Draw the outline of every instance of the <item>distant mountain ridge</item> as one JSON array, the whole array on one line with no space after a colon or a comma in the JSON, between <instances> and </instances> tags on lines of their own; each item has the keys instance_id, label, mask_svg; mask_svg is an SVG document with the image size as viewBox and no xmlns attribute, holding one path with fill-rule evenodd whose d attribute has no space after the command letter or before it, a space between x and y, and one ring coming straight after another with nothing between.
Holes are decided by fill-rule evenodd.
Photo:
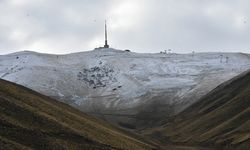
<instances>
[{"instance_id":1,"label":"distant mountain ridge","mask_svg":"<svg viewBox=\"0 0 250 150\"><path fill-rule=\"evenodd\" d=\"M138 129L153 125L160 120L178 113L196 101L201 97L220 84L250 68L250 59L249 54L237 53L208 53L186 54L141 54L113 49L102 49L65 55L55 55L43 54L27 51L0 56L0 78L20 84L71 105L83 111L101 118L131 129Z\"/></svg>"}]
</instances>

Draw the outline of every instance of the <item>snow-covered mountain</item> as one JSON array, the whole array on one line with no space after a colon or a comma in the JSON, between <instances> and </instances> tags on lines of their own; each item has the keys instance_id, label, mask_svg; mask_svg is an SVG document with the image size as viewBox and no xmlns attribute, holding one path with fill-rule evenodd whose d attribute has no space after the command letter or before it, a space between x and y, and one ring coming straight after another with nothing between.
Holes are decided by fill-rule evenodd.
<instances>
[{"instance_id":1,"label":"snow-covered mountain","mask_svg":"<svg viewBox=\"0 0 250 150\"><path fill-rule=\"evenodd\" d=\"M135 126L144 126L146 120L148 125L164 118L170 115L176 114L194 102L199 98L223 82L250 68L250 55L241 53L208 53L186 54L141 54L113 49L97 49L92 51L62 55L54 55L44 54L27 51L9 54L0 56L0 78L14 82L25 86L49 96L57 98L78 108L83 111L131 128Z\"/></svg>"}]
</instances>

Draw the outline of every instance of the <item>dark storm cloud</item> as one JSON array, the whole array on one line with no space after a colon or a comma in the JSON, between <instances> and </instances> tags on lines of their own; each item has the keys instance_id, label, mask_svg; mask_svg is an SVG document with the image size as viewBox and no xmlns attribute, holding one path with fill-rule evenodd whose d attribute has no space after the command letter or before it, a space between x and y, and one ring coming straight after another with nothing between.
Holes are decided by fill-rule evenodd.
<instances>
[{"instance_id":1,"label":"dark storm cloud","mask_svg":"<svg viewBox=\"0 0 250 150\"><path fill-rule=\"evenodd\" d=\"M49 0L0 0L0 54L23 50L31 50L49 53L66 53L92 49L103 44L103 22L107 17L109 26L109 33L110 45L119 49L131 49L138 52L158 52L167 49L172 49L176 52L190 52L194 50L202 52L207 51L237 51L250 52L250 29L249 31L250 15L249 4L248 0L178 0L159 0L155 1L149 0L121 0L117 1L113 0Z\"/></svg>"}]
</instances>

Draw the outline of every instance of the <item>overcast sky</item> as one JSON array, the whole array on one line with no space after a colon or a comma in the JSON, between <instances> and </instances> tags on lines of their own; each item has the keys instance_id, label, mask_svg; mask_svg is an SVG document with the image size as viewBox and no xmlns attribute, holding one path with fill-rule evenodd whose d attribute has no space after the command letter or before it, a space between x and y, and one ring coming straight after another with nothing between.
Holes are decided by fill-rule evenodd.
<instances>
[{"instance_id":1,"label":"overcast sky","mask_svg":"<svg viewBox=\"0 0 250 150\"><path fill-rule=\"evenodd\" d=\"M109 43L111 47L119 49L129 49L136 52L159 52L168 49L179 53L215 51L226 52L243 52L250 53L250 0L0 0L0 54L4 54L24 50L29 50L47 53L68 53L82 51L91 50L104 44L104 20L107 19L108 25Z\"/></svg>"}]
</instances>

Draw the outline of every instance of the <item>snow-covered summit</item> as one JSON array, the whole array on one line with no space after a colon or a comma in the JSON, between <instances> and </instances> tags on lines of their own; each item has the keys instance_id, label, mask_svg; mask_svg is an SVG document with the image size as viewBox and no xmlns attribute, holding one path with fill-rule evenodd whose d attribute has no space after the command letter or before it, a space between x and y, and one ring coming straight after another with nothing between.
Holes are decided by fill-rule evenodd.
<instances>
[{"instance_id":1,"label":"snow-covered summit","mask_svg":"<svg viewBox=\"0 0 250 150\"><path fill-rule=\"evenodd\" d=\"M138 125L143 124L143 120L161 118L174 114L180 111L214 88L221 83L229 79L250 68L250 58L249 54L237 53L208 53L186 54L142 54L108 48L109 49L96 49L92 51L83 52L64 55L54 55L31 52L27 51L0 56L0 78L15 82L28 87L49 96L57 98L86 112L94 114L105 119L109 119L118 123L123 122L127 122Z\"/></svg>"}]
</instances>

